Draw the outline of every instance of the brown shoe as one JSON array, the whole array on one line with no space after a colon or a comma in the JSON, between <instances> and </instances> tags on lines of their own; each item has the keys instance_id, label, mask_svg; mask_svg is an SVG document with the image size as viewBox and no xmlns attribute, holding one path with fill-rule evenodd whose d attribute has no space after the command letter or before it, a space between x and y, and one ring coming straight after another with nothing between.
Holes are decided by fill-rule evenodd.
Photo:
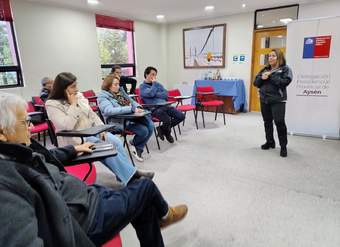
<instances>
[{"instance_id":1,"label":"brown shoe","mask_svg":"<svg viewBox=\"0 0 340 247\"><path fill-rule=\"evenodd\" d=\"M164 228L170 225L178 222L183 219L186 215L188 211L188 207L185 205L180 205L173 207L169 207L169 209L167 217L165 219L161 219L160 222L160 227L163 228Z\"/></svg>"}]
</instances>

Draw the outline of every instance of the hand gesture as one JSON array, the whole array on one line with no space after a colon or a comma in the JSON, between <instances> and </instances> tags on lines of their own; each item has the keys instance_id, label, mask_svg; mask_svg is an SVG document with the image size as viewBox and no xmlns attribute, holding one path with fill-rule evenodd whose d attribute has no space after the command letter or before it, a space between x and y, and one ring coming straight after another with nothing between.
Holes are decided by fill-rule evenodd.
<instances>
[{"instance_id":1,"label":"hand gesture","mask_svg":"<svg viewBox=\"0 0 340 247\"><path fill-rule=\"evenodd\" d=\"M144 110L140 108L136 108L135 111L135 113L140 113L144 112Z\"/></svg>"},{"instance_id":2,"label":"hand gesture","mask_svg":"<svg viewBox=\"0 0 340 247\"><path fill-rule=\"evenodd\" d=\"M80 145L77 145L74 147L78 155L79 156L83 154L84 153L92 153L92 148L94 145L93 143L87 142Z\"/></svg>"},{"instance_id":3,"label":"hand gesture","mask_svg":"<svg viewBox=\"0 0 340 247\"><path fill-rule=\"evenodd\" d=\"M107 139L107 133L105 132L103 132L99 134L101 140L106 141Z\"/></svg>"},{"instance_id":4,"label":"hand gesture","mask_svg":"<svg viewBox=\"0 0 340 247\"><path fill-rule=\"evenodd\" d=\"M271 73L270 71L267 71L261 74L263 75L261 76L262 80L267 80L269 77Z\"/></svg>"},{"instance_id":5,"label":"hand gesture","mask_svg":"<svg viewBox=\"0 0 340 247\"><path fill-rule=\"evenodd\" d=\"M68 102L70 105L76 105L77 103L77 95L69 92L70 91L66 90L66 94Z\"/></svg>"}]
</instances>

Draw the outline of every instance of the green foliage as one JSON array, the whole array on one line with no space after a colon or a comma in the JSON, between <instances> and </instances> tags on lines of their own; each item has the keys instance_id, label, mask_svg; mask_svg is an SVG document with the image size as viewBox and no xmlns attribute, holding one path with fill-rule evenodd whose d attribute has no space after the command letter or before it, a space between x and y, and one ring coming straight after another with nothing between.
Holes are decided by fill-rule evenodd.
<instances>
[{"instance_id":1,"label":"green foliage","mask_svg":"<svg viewBox=\"0 0 340 247\"><path fill-rule=\"evenodd\" d=\"M14 65L11 54L11 52L9 44L8 34L7 29L5 24L0 22L0 66L2 65L6 65L6 66L10 65Z\"/></svg>"},{"instance_id":2,"label":"green foliage","mask_svg":"<svg viewBox=\"0 0 340 247\"><path fill-rule=\"evenodd\" d=\"M100 55L101 64L116 64L127 63L128 61L127 33L125 31L108 29L106 28L97 28L97 33L99 45Z\"/></svg>"}]
</instances>

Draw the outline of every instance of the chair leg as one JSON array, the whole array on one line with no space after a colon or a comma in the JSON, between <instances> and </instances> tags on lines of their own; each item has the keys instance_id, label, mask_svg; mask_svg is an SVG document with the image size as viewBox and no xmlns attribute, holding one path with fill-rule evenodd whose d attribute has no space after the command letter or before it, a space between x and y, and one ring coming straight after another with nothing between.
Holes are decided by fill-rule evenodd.
<instances>
[{"instance_id":1,"label":"chair leg","mask_svg":"<svg viewBox=\"0 0 340 247\"><path fill-rule=\"evenodd\" d=\"M150 152L147 144L145 144L145 148L146 148L148 155Z\"/></svg>"},{"instance_id":2,"label":"chair leg","mask_svg":"<svg viewBox=\"0 0 340 247\"><path fill-rule=\"evenodd\" d=\"M177 134L176 131L175 126L172 128L175 136L176 142L178 140L177 138Z\"/></svg>"},{"instance_id":3,"label":"chair leg","mask_svg":"<svg viewBox=\"0 0 340 247\"><path fill-rule=\"evenodd\" d=\"M197 116L197 111L195 110L193 110L194 117L196 126L197 130L198 129Z\"/></svg>"},{"instance_id":4,"label":"chair leg","mask_svg":"<svg viewBox=\"0 0 340 247\"><path fill-rule=\"evenodd\" d=\"M43 134L43 142L45 148L46 146L46 132L44 129Z\"/></svg>"},{"instance_id":5,"label":"chair leg","mask_svg":"<svg viewBox=\"0 0 340 247\"><path fill-rule=\"evenodd\" d=\"M40 132L38 132L38 139L39 143L41 139L40 136Z\"/></svg>"},{"instance_id":6,"label":"chair leg","mask_svg":"<svg viewBox=\"0 0 340 247\"><path fill-rule=\"evenodd\" d=\"M131 152L127 139L126 135L124 135L124 146L125 144L129 154L129 156L134 167L135 165Z\"/></svg>"},{"instance_id":7,"label":"chair leg","mask_svg":"<svg viewBox=\"0 0 340 247\"><path fill-rule=\"evenodd\" d=\"M176 125L178 126L179 133L181 136L181 133L180 124Z\"/></svg>"},{"instance_id":8,"label":"chair leg","mask_svg":"<svg viewBox=\"0 0 340 247\"><path fill-rule=\"evenodd\" d=\"M188 112L184 112L185 117L183 121L183 126L184 126L186 118L186 113Z\"/></svg>"},{"instance_id":9,"label":"chair leg","mask_svg":"<svg viewBox=\"0 0 340 247\"><path fill-rule=\"evenodd\" d=\"M202 114L203 126L205 128L204 112L202 107L201 114Z\"/></svg>"},{"instance_id":10,"label":"chair leg","mask_svg":"<svg viewBox=\"0 0 340 247\"><path fill-rule=\"evenodd\" d=\"M223 114L224 125L226 125L225 112L225 105L222 106Z\"/></svg>"},{"instance_id":11,"label":"chair leg","mask_svg":"<svg viewBox=\"0 0 340 247\"><path fill-rule=\"evenodd\" d=\"M93 168L93 164L89 162L88 164L89 166L89 170L83 179L84 183L85 182L89 175L90 175Z\"/></svg>"},{"instance_id":12,"label":"chair leg","mask_svg":"<svg viewBox=\"0 0 340 247\"><path fill-rule=\"evenodd\" d=\"M217 117L218 109L220 107L216 106L215 117L215 122L217 119Z\"/></svg>"},{"instance_id":13,"label":"chair leg","mask_svg":"<svg viewBox=\"0 0 340 247\"><path fill-rule=\"evenodd\" d=\"M160 146L157 133L156 128L155 126L154 131L154 132L157 144L159 151L160 149L161 151Z\"/></svg>"}]
</instances>

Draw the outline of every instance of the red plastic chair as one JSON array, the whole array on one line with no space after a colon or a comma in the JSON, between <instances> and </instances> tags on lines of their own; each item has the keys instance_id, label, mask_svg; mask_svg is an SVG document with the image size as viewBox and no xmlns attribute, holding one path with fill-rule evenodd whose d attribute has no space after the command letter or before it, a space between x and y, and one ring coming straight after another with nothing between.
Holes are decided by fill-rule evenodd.
<instances>
[{"instance_id":1,"label":"red plastic chair","mask_svg":"<svg viewBox=\"0 0 340 247\"><path fill-rule=\"evenodd\" d=\"M33 134L38 134L38 140L40 140L40 133L44 134L43 135L43 143L45 147L46 145L46 136L47 132L49 135L49 127L47 122L42 119L42 121L40 122L34 123L34 125L30 128L30 132ZM31 100L30 102L27 102L27 109L28 114L31 113L36 112L35 108ZM39 114L42 114L42 113L39 112ZM42 116L44 115L40 115Z\"/></svg>"},{"instance_id":2,"label":"red plastic chair","mask_svg":"<svg viewBox=\"0 0 340 247\"><path fill-rule=\"evenodd\" d=\"M176 110L177 109L181 111L185 114L185 117L188 111L193 111L196 127L198 130L197 118L196 107L195 105L187 104L183 105L183 100L179 100L173 97L180 96L181 96L181 93L179 89L171 89L173 90L168 90L168 101L173 102L177 102ZM184 118L183 125L184 127L185 121L185 120Z\"/></svg>"},{"instance_id":3,"label":"red plastic chair","mask_svg":"<svg viewBox=\"0 0 340 247\"><path fill-rule=\"evenodd\" d=\"M214 88L211 86L204 86L202 87L197 87L196 90L196 110L201 109L202 118L203 122L203 127L205 128L204 112L204 108L207 107L216 107L215 116L215 122L217 118L218 108L222 108L223 113L224 125L226 125L225 114L225 109L224 102L221 100L212 99L217 97L216 93L214 92Z\"/></svg>"},{"instance_id":4,"label":"red plastic chair","mask_svg":"<svg viewBox=\"0 0 340 247\"><path fill-rule=\"evenodd\" d=\"M92 90L88 90L83 92L82 91L83 96L88 99L90 105L93 111L98 111L97 98L97 97L94 91Z\"/></svg>"},{"instance_id":5,"label":"red plastic chair","mask_svg":"<svg viewBox=\"0 0 340 247\"><path fill-rule=\"evenodd\" d=\"M42 106L46 103L38 96L33 96L32 99L33 104L36 105Z\"/></svg>"}]
</instances>

